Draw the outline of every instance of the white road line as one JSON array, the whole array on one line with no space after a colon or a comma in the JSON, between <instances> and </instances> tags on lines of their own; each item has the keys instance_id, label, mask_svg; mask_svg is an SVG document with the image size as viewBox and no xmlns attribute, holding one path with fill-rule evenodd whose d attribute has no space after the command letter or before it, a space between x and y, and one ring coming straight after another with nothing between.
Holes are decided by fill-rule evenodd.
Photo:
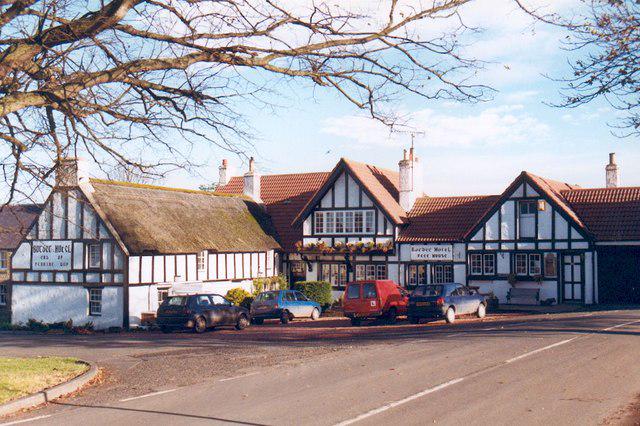
<instances>
[{"instance_id":1,"label":"white road line","mask_svg":"<svg viewBox=\"0 0 640 426\"><path fill-rule=\"evenodd\" d=\"M602 331L607 331L625 326L640 322L640 320L637 320L633 321L621 324L606 328L602 329Z\"/></svg>"},{"instance_id":2,"label":"white road line","mask_svg":"<svg viewBox=\"0 0 640 426\"><path fill-rule=\"evenodd\" d=\"M541 348L531 351L507 360L503 363L507 364L527 357L544 351L555 347L563 345L572 341L578 338L579 336L573 338L561 341Z\"/></svg>"},{"instance_id":3,"label":"white road line","mask_svg":"<svg viewBox=\"0 0 640 426\"><path fill-rule=\"evenodd\" d=\"M121 398L120 402L125 402L140 399L158 395L169 393L178 390L178 388L174 388L174 389L165 390L151 393L139 396L122 399Z\"/></svg>"},{"instance_id":4,"label":"white road line","mask_svg":"<svg viewBox=\"0 0 640 426\"><path fill-rule=\"evenodd\" d=\"M433 393L460 382L464 380L464 378L459 378L452 380L422 391L400 400L392 402L348 420L339 423L334 426L347 426L390 409L414 400L423 396Z\"/></svg>"},{"instance_id":5,"label":"white road line","mask_svg":"<svg viewBox=\"0 0 640 426\"><path fill-rule=\"evenodd\" d=\"M238 379L242 378L259 374L259 372L254 372L250 373L238 376L230 377L231 378L220 379L219 382L224 382Z\"/></svg>"},{"instance_id":6,"label":"white road line","mask_svg":"<svg viewBox=\"0 0 640 426\"><path fill-rule=\"evenodd\" d=\"M5 423L0 423L0 426L7 426L20 424L51 417L51 415L41 415L43 416L39 416L27 419L14 421Z\"/></svg>"}]
</instances>

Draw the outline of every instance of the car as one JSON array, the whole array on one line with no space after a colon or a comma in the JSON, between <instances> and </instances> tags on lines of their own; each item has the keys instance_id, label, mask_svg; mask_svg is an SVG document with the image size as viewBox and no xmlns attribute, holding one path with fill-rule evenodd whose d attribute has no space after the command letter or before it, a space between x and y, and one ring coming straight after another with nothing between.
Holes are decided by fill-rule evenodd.
<instances>
[{"instance_id":1,"label":"car","mask_svg":"<svg viewBox=\"0 0 640 426\"><path fill-rule=\"evenodd\" d=\"M358 281L347 283L343 297L343 305L344 315L349 318L354 326L360 325L362 320L367 319L384 318L389 323L394 324L398 316L405 315L407 311L408 297L406 291L392 280L369 280L365 281Z\"/></svg>"},{"instance_id":2,"label":"car","mask_svg":"<svg viewBox=\"0 0 640 426\"><path fill-rule=\"evenodd\" d=\"M478 318L484 318L486 314L487 301L485 297L472 288L456 283L446 283L444 284L420 285L415 288L409 297L408 316L410 322L416 324L423 318L445 318L447 323L453 323L458 315L476 314Z\"/></svg>"},{"instance_id":3,"label":"car","mask_svg":"<svg viewBox=\"0 0 640 426\"><path fill-rule=\"evenodd\" d=\"M191 295L171 295L158 307L156 322L163 332L169 332L180 329L190 329L198 333L202 333L210 328L225 325L231 325L240 331L250 325L250 314L248 310L242 307L234 305L224 297L218 294L193 294Z\"/></svg>"},{"instance_id":4,"label":"car","mask_svg":"<svg viewBox=\"0 0 640 426\"><path fill-rule=\"evenodd\" d=\"M321 304L311 300L302 293L294 290L274 290L260 293L251 304L250 311L252 322L259 325L263 323L265 319L279 319L282 324L286 324L295 318L310 318L314 320L318 319L322 311Z\"/></svg>"}]
</instances>

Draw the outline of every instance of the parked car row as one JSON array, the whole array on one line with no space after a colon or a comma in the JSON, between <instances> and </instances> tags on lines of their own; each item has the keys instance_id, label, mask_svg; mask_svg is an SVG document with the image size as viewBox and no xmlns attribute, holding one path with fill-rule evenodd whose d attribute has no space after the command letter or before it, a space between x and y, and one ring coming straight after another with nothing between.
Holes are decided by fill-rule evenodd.
<instances>
[{"instance_id":1,"label":"parked car row","mask_svg":"<svg viewBox=\"0 0 640 426\"><path fill-rule=\"evenodd\" d=\"M474 289L455 283L416 286L411 294L391 280L372 280L348 283L343 296L343 314L351 320L352 325L360 325L361 321L368 319L382 319L394 324L399 316L406 316L411 323L417 323L424 318L444 318L447 323L453 323L458 315L476 314L480 319L486 315L487 300ZM295 318L308 318L315 320L320 317L322 310L320 304L309 299L301 292L293 290L262 291L255 299L249 309L234 305L223 296L215 294L175 295L167 298L158 308L156 323L164 333L180 329L191 329L200 334L213 326L234 326L238 330L243 330L251 323L261 325L265 319L279 319L281 323L286 324Z\"/></svg>"}]
</instances>

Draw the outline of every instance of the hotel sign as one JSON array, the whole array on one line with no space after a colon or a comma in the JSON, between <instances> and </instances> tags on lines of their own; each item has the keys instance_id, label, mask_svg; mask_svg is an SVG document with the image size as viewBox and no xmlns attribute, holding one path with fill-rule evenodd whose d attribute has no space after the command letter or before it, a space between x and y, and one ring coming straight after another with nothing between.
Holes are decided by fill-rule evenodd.
<instances>
[{"instance_id":1,"label":"hotel sign","mask_svg":"<svg viewBox=\"0 0 640 426\"><path fill-rule=\"evenodd\" d=\"M32 244L32 269L36 271L66 271L71 269L72 245L72 241L34 241Z\"/></svg>"},{"instance_id":2,"label":"hotel sign","mask_svg":"<svg viewBox=\"0 0 640 426\"><path fill-rule=\"evenodd\" d=\"M434 261L453 261L453 249L452 245L411 245L411 260Z\"/></svg>"}]
</instances>

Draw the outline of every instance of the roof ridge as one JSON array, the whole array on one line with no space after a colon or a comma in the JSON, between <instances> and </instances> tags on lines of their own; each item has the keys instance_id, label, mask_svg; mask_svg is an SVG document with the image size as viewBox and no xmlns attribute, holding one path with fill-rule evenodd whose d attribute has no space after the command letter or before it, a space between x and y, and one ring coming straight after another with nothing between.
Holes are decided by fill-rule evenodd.
<instances>
[{"instance_id":1,"label":"roof ridge","mask_svg":"<svg viewBox=\"0 0 640 426\"><path fill-rule=\"evenodd\" d=\"M562 192L578 191L599 190L618 190L631 189L635 189L640 190L640 186L620 186L616 187L596 187L588 188L578 187L570 189L564 190Z\"/></svg>"},{"instance_id":2,"label":"roof ridge","mask_svg":"<svg viewBox=\"0 0 640 426\"><path fill-rule=\"evenodd\" d=\"M417 199L422 199L426 198L431 199L435 199L450 198L448 199L457 198L479 198L498 197L501 195L499 194L478 194L476 195L463 195L441 196L433 196L425 195L421 197L417 197Z\"/></svg>"},{"instance_id":3,"label":"roof ridge","mask_svg":"<svg viewBox=\"0 0 640 426\"><path fill-rule=\"evenodd\" d=\"M370 167L374 168L380 171L389 172L399 174L399 172L398 171L382 167L376 165L363 162L361 162L349 159L345 157L340 158L345 162L349 163L353 163Z\"/></svg>"},{"instance_id":4,"label":"roof ridge","mask_svg":"<svg viewBox=\"0 0 640 426\"><path fill-rule=\"evenodd\" d=\"M95 178L91 178L88 180L92 183L98 183L108 185L121 186L142 189L160 190L163 191L179 192L220 197L228 197L249 199L247 196L241 195L221 193L213 191L196 190L192 189L171 187L157 185L128 182Z\"/></svg>"}]
</instances>

